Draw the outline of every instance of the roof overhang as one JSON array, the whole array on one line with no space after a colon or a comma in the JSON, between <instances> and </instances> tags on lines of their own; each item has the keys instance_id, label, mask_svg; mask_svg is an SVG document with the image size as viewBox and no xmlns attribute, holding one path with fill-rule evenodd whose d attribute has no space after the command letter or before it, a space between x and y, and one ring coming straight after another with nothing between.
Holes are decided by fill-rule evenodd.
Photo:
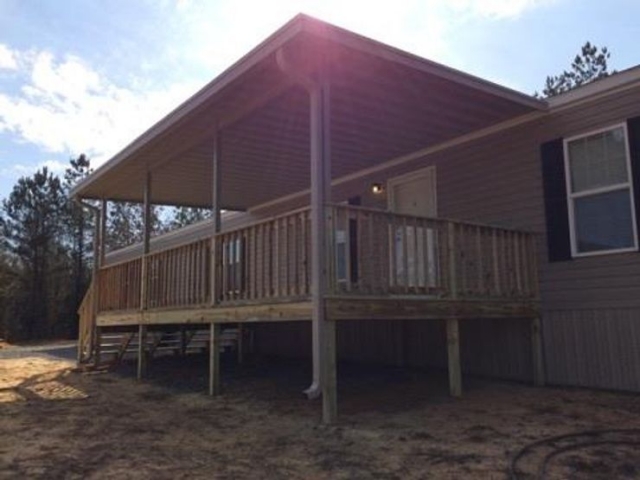
<instances>
[{"instance_id":1,"label":"roof overhang","mask_svg":"<svg viewBox=\"0 0 640 480\"><path fill-rule=\"evenodd\" d=\"M546 102L421 58L303 15L298 15L262 43L133 142L73 189L72 194L84 198L102 198L112 200L142 201L144 180L148 171L152 176L152 203L206 207L211 206L213 135L217 129L221 143L221 207L227 209L245 209L306 188L309 184L309 117L308 94L281 71L276 62L276 52L283 49L307 74L313 75L322 69L331 82L332 177L336 178L433 145L548 107Z\"/></svg>"}]
</instances>

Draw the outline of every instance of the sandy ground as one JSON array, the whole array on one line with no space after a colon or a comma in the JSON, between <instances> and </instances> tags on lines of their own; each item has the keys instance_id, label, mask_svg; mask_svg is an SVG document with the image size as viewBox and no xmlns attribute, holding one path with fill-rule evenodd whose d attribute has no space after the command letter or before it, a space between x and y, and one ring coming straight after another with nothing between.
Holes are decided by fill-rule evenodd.
<instances>
[{"instance_id":1,"label":"sandy ground","mask_svg":"<svg viewBox=\"0 0 640 480\"><path fill-rule=\"evenodd\" d=\"M640 428L640 396L554 388L537 389L523 385L465 379L465 396L457 401L447 396L444 376L413 371L340 366L340 424L329 427L319 425L320 403L305 400L300 393L309 378L308 364L263 361L239 367L226 365L224 371L224 395L213 400L205 394L206 357L156 359L150 366L147 380L139 384L133 377L133 365L125 365L114 373L74 373L68 360L37 356L0 360L0 478L64 479L69 478L165 479L208 478L302 478L319 479L506 478L509 459L526 444L551 436L595 429ZM640 478L640 463L640 435L626 434L625 444L612 441L555 456L548 466L549 478ZM534 451L520 462L523 471L536 472L546 451Z\"/></svg>"}]
</instances>

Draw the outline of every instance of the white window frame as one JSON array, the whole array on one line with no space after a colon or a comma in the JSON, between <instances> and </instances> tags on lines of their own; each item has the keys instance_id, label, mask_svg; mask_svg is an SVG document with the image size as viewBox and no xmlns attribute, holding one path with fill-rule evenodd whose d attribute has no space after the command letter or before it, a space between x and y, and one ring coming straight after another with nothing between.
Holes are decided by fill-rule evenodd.
<instances>
[{"instance_id":1,"label":"white window frame","mask_svg":"<svg viewBox=\"0 0 640 480\"><path fill-rule=\"evenodd\" d=\"M638 238L636 217L633 178L628 135L627 126L626 122L612 125L563 139L563 150L567 198L569 219L571 251L573 257L577 258L638 251ZM628 188L629 196L633 238L633 246L628 247L588 252L578 252L574 205L574 199ZM628 181L623 183L596 188L574 194L571 187L572 173L570 165L569 152L569 144L576 140L606 132L618 129L622 127L625 138L625 146L626 162Z\"/></svg>"}]
</instances>

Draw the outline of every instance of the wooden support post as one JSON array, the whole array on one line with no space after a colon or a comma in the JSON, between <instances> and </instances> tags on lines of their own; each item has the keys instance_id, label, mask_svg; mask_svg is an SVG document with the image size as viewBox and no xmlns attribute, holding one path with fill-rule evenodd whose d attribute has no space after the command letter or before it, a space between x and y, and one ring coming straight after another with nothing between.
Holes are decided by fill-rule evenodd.
<instances>
[{"instance_id":1,"label":"wooden support post","mask_svg":"<svg viewBox=\"0 0 640 480\"><path fill-rule=\"evenodd\" d=\"M99 258L99 262L98 266L101 267L105 265L106 249L106 236L108 213L108 203L106 199L102 199L101 206L99 224L100 225L96 225L96 230L98 233L96 244L98 248L97 250L98 254L95 258Z\"/></svg>"},{"instance_id":2,"label":"wooden support post","mask_svg":"<svg viewBox=\"0 0 640 480\"><path fill-rule=\"evenodd\" d=\"M460 397L462 392L461 377L461 367L459 341L459 321L455 318L449 318L446 322L447 347L448 359L449 384L451 397Z\"/></svg>"},{"instance_id":3,"label":"wooden support post","mask_svg":"<svg viewBox=\"0 0 640 480\"><path fill-rule=\"evenodd\" d=\"M187 348L187 333L186 328L182 325L180 335L181 333L180 343L180 353L182 357L186 356Z\"/></svg>"},{"instance_id":4,"label":"wooden support post","mask_svg":"<svg viewBox=\"0 0 640 480\"><path fill-rule=\"evenodd\" d=\"M545 373L542 341L541 322L539 316L531 320L532 359L533 363L533 382L536 387L544 386L545 382Z\"/></svg>"},{"instance_id":5,"label":"wooden support post","mask_svg":"<svg viewBox=\"0 0 640 480\"><path fill-rule=\"evenodd\" d=\"M455 224L449 222L448 229L448 261L450 298L454 299L457 298L458 292L458 281L457 274L456 255L457 257L455 234Z\"/></svg>"},{"instance_id":6,"label":"wooden support post","mask_svg":"<svg viewBox=\"0 0 640 480\"><path fill-rule=\"evenodd\" d=\"M313 383L306 391L309 398L316 398L323 390L323 355L325 350L323 344L325 336L323 332L325 326L328 322L325 315L325 303L324 299L327 286L327 267L326 248L327 240L326 203L330 197L330 169L331 159L330 155L329 90L328 83L315 88L310 92L311 116L310 120L311 130L311 271L312 329Z\"/></svg>"},{"instance_id":7,"label":"wooden support post","mask_svg":"<svg viewBox=\"0 0 640 480\"><path fill-rule=\"evenodd\" d=\"M336 334L336 321L327 319L324 323L323 334L324 338L323 347L323 386L322 390L323 408L323 412L322 419L324 424L332 424L336 422L337 418L337 357Z\"/></svg>"},{"instance_id":8,"label":"wooden support post","mask_svg":"<svg viewBox=\"0 0 640 480\"><path fill-rule=\"evenodd\" d=\"M213 144L212 173L212 213L213 225L211 243L210 278L210 302L213 307L218 301L218 293L219 287L217 275L217 264L219 261L217 243L217 236L221 229L220 203L221 199L221 189L220 172L219 168L221 144L218 130L214 131Z\"/></svg>"},{"instance_id":9,"label":"wooden support post","mask_svg":"<svg viewBox=\"0 0 640 480\"><path fill-rule=\"evenodd\" d=\"M100 364L101 356L101 328L96 326L95 329L95 346L94 344L95 352L95 365L97 368Z\"/></svg>"},{"instance_id":10,"label":"wooden support post","mask_svg":"<svg viewBox=\"0 0 640 480\"><path fill-rule=\"evenodd\" d=\"M151 174L147 171L144 188L143 219L144 223L143 228L143 253L141 267L141 280L140 303L140 310L146 310L148 302L148 275L147 271L148 267L148 255L150 251L150 238L152 223L151 215L152 211L151 198Z\"/></svg>"},{"instance_id":11,"label":"wooden support post","mask_svg":"<svg viewBox=\"0 0 640 480\"><path fill-rule=\"evenodd\" d=\"M240 366L244 363L244 329L242 323L238 323L237 344L237 361Z\"/></svg>"},{"instance_id":12,"label":"wooden support post","mask_svg":"<svg viewBox=\"0 0 640 480\"><path fill-rule=\"evenodd\" d=\"M209 351L209 396L215 396L219 395L221 390L220 371L220 353L219 349L220 345L220 325L216 323L211 323L210 326Z\"/></svg>"},{"instance_id":13,"label":"wooden support post","mask_svg":"<svg viewBox=\"0 0 640 480\"><path fill-rule=\"evenodd\" d=\"M146 334L147 329L145 325L140 324L138 327L138 348L137 379L141 380L143 376L146 371Z\"/></svg>"}]
</instances>

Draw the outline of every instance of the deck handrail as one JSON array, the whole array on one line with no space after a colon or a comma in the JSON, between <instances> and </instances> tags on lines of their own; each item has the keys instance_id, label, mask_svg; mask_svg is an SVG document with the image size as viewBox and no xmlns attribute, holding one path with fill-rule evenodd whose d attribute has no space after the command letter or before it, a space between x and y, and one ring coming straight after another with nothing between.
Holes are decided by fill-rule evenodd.
<instances>
[{"instance_id":1,"label":"deck handrail","mask_svg":"<svg viewBox=\"0 0 640 480\"><path fill-rule=\"evenodd\" d=\"M328 207L332 234L329 238L329 294L407 294L436 296L442 298L535 300L539 297L537 271L536 234L515 229L470 222L402 214L358 206L334 204Z\"/></svg>"},{"instance_id":2,"label":"deck handrail","mask_svg":"<svg viewBox=\"0 0 640 480\"><path fill-rule=\"evenodd\" d=\"M91 359L93 353L96 310L95 299L95 279L92 279L88 288L79 306L77 311L79 319L77 357L78 364L85 363Z\"/></svg>"},{"instance_id":3,"label":"deck handrail","mask_svg":"<svg viewBox=\"0 0 640 480\"><path fill-rule=\"evenodd\" d=\"M372 208L328 203L325 207L327 235L327 295L418 295L442 298L478 299L536 300L538 296L536 246L537 234L508 227L487 225L479 223L402 214ZM176 308L190 306L229 305L308 298L310 294L311 264L310 206L263 219L201 239L100 268L100 290L97 297L99 311ZM142 262L146 262L146 278L142 278ZM144 300L140 293L145 281Z\"/></svg>"}]
</instances>

